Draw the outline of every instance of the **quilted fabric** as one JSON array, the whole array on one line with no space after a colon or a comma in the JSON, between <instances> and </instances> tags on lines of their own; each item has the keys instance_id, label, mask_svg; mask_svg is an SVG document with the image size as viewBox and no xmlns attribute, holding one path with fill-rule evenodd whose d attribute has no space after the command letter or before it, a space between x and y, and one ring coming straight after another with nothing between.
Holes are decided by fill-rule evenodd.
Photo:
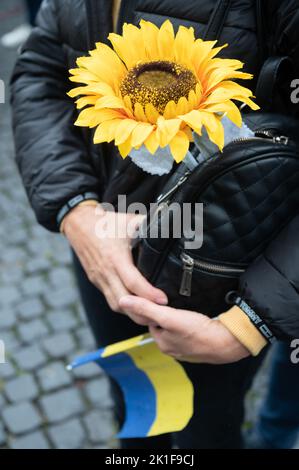
<instances>
[{"instance_id":1,"label":"quilted fabric","mask_svg":"<svg viewBox=\"0 0 299 470\"><path fill-rule=\"evenodd\" d=\"M207 258L218 262L222 261L236 263L248 263L254 259L264 250L267 245L286 224L291 216L295 216L299 203L299 160L290 158L276 157L252 162L237 169L233 170L219 178L211 184L201 197L200 202L204 203L204 240L203 247L195 254L201 258Z\"/></svg>"}]
</instances>

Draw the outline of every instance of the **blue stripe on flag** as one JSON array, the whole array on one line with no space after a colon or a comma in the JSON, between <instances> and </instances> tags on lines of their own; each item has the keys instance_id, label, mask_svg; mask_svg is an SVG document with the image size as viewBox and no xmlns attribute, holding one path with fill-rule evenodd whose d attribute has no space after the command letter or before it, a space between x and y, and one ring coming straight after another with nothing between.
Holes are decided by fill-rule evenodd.
<instances>
[{"instance_id":1,"label":"blue stripe on flag","mask_svg":"<svg viewBox=\"0 0 299 470\"><path fill-rule=\"evenodd\" d=\"M126 408L126 419L123 427L117 437L120 438L127 438L139 436L146 437L152 425L156 418L156 392L151 382L147 376L142 370L138 369L130 356L124 353L113 356L97 359L96 362L106 371L108 375L115 379L123 391Z\"/></svg>"}]
</instances>

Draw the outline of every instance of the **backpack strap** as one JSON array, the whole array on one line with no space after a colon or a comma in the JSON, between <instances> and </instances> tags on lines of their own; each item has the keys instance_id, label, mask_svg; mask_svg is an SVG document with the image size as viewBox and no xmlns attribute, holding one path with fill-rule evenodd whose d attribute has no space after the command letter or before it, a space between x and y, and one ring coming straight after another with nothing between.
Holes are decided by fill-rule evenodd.
<instances>
[{"instance_id":1,"label":"backpack strap","mask_svg":"<svg viewBox=\"0 0 299 470\"><path fill-rule=\"evenodd\" d=\"M231 0L218 0L218 1L210 18L203 35L203 40L215 40L219 38L222 32L224 25L226 19L231 5Z\"/></svg>"},{"instance_id":2,"label":"backpack strap","mask_svg":"<svg viewBox=\"0 0 299 470\"><path fill-rule=\"evenodd\" d=\"M273 104L276 85L285 77L289 74L291 69L292 63L289 57L275 57L275 56L267 59L261 69L258 80L255 93L257 100L257 102L263 111L267 111L271 110Z\"/></svg>"}]
</instances>

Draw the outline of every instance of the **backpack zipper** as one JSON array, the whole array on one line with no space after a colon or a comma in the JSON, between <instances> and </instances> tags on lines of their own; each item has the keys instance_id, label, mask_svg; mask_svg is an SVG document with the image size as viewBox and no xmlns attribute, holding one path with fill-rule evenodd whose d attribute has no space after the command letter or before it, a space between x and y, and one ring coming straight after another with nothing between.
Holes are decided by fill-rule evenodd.
<instances>
[{"instance_id":1,"label":"backpack zipper","mask_svg":"<svg viewBox=\"0 0 299 470\"><path fill-rule=\"evenodd\" d=\"M289 145L289 137L281 135L276 135L270 130L259 130L255 132L256 136L249 138L243 138L235 139L224 147L228 147L232 145L240 142L244 142L261 139L262 140L272 140L273 143L284 145ZM187 180L189 176L192 172L188 169L184 174L172 188L165 193L160 194L157 200L157 204L164 202L175 193L178 188Z\"/></svg>"},{"instance_id":2,"label":"backpack zipper","mask_svg":"<svg viewBox=\"0 0 299 470\"><path fill-rule=\"evenodd\" d=\"M245 268L239 268L216 264L198 260L196 260L189 255L184 252L180 256L181 260L183 264L183 272L180 287L179 293L183 296L190 297L192 290L192 281L193 271L195 267L203 271L213 274L227 274L236 275L241 274L245 272Z\"/></svg>"}]
</instances>

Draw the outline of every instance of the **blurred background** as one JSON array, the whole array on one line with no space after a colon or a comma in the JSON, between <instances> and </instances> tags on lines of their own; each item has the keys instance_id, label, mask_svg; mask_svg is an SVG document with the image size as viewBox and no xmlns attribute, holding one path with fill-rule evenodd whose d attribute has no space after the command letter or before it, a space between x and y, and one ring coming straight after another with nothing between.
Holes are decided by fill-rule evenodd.
<instances>
[{"instance_id":1,"label":"blurred background","mask_svg":"<svg viewBox=\"0 0 299 470\"><path fill-rule=\"evenodd\" d=\"M24 2L20 0L0 0L0 79L4 81L6 91L5 104L0 104L0 238L1 242L0 261L0 340L4 341L6 349L6 364L0 364L0 449L93 448L117 448L117 443L113 438L112 404L109 396L107 380L96 365L85 366L70 374L65 369L66 364L77 355L94 349L94 342L86 323L72 274L70 252L63 236L50 234L38 226L26 198L15 164L10 119L8 84L19 46L29 33L30 28ZM250 427L255 420L258 408L267 386L267 361L248 395L245 427Z\"/></svg>"}]
</instances>

